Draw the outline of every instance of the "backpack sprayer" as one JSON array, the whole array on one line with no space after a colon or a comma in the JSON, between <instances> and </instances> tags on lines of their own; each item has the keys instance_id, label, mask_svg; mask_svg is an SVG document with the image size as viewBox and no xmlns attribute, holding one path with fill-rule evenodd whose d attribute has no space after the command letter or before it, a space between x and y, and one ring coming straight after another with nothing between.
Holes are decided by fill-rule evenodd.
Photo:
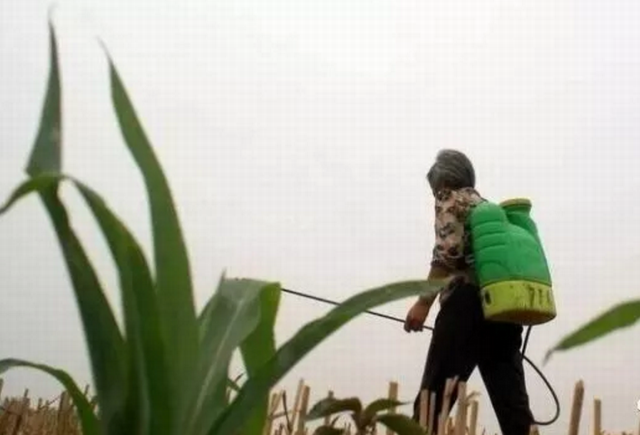
<instances>
[{"instance_id":1,"label":"backpack sprayer","mask_svg":"<svg viewBox=\"0 0 640 435\"><path fill-rule=\"evenodd\" d=\"M530 215L532 204L528 199L513 199L497 204L486 201L475 206L469 216L467 223L472 238L474 264L478 281L484 318L488 320L515 323L527 327L521 353L523 358L540 377L552 395L556 408L556 412L553 418L547 421L533 421L541 427L554 423L560 415L560 405L556 392L542 372L525 354L532 326L549 322L557 316L549 268L537 227ZM283 288L282 292L333 305L339 305L338 302ZM404 324L403 319L372 311L364 313ZM434 330L429 326L423 326L423 330Z\"/></svg>"}]
</instances>

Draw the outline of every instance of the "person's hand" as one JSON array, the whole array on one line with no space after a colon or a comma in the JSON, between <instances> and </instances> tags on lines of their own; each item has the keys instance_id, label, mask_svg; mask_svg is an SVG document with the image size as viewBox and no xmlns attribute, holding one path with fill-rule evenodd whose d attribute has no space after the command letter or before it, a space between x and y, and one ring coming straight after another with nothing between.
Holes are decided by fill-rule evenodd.
<instances>
[{"instance_id":1,"label":"person's hand","mask_svg":"<svg viewBox=\"0 0 640 435\"><path fill-rule=\"evenodd\" d=\"M423 326L429 313L432 303L420 299L409 309L404 325L404 329L406 332L417 331L422 331Z\"/></svg>"}]
</instances>

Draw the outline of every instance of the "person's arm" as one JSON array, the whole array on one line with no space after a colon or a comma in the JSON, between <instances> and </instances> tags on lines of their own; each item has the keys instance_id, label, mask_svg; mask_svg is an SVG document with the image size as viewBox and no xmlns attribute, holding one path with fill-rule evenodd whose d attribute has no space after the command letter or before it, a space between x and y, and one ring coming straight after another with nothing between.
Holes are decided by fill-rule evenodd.
<instances>
[{"instance_id":1,"label":"person's arm","mask_svg":"<svg viewBox=\"0 0 640 435\"><path fill-rule=\"evenodd\" d=\"M428 281L432 281L445 280L451 276L452 270L446 267L439 265L433 265L432 263L427 279ZM429 295L422 295L418 298L418 302L427 305L431 305L438 295L431 294Z\"/></svg>"},{"instance_id":2,"label":"person's arm","mask_svg":"<svg viewBox=\"0 0 640 435\"><path fill-rule=\"evenodd\" d=\"M461 211L456 199L456 192L452 192L451 194L442 198L436 198L435 211L435 221L434 225L435 233L435 240L429 272L427 280L444 280L450 277L455 268L457 262L461 259L464 254L464 221L459 218L465 214ZM419 302L427 304L431 304L436 296L432 295L428 297L426 295L420 297Z\"/></svg>"}]
</instances>

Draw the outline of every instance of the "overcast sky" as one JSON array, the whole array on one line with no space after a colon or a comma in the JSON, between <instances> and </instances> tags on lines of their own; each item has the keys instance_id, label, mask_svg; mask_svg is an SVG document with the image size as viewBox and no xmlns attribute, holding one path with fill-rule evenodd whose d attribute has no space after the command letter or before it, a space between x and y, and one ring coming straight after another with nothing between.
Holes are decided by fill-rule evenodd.
<instances>
[{"instance_id":1,"label":"overcast sky","mask_svg":"<svg viewBox=\"0 0 640 435\"><path fill-rule=\"evenodd\" d=\"M449 146L467 152L476 166L479 191L492 200L521 196L530 197L552 269L559 316L554 322L533 329L528 355L537 363L562 336L616 302L638 296L640 152L640 6L632 0L484 0L269 0L154 0L68 1L60 1L54 18L59 37L64 98L64 163L66 170L100 191L149 248L149 228L146 199L139 173L124 146L111 108L106 60L96 38L101 37L110 49L169 178L190 250L199 308L211 294L224 267L230 275L277 280L287 287L338 300L383 283L425 277L433 238L433 204L424 176L438 149ZM52 228L40 203L32 196L0 219L2 302L0 309L0 356L28 358L68 369L83 385L90 377L77 310ZM363 315L338 332L300 363L282 383L293 393L298 379L304 376L316 401L330 388L338 395L359 395L366 401L385 394L389 380L399 381L401 399L412 400L418 388L430 335L406 335L399 324ZM3 0L0 4L0 196L4 199L24 176L23 170L37 127L48 70L47 1ZM590 429L592 398L603 399L603 428L613 432L637 428L640 385L638 342L640 331L637 326L573 351L556 355L544 369L560 396L563 415L547 434L565 433L575 381L584 379L586 391L581 434ZM65 187L64 196L114 304L118 304L114 270L103 240L75 191ZM331 308L284 294L277 325L278 342L283 342L304 324ZM45 376L28 371L7 373L5 391L17 395L27 386L35 396L53 397L61 387ZM553 401L540 380L527 368L533 410L540 420L553 416ZM482 392L480 420L492 431L498 427L479 375L475 372L468 387ZM378 308L383 312L403 318L413 299Z\"/></svg>"}]
</instances>

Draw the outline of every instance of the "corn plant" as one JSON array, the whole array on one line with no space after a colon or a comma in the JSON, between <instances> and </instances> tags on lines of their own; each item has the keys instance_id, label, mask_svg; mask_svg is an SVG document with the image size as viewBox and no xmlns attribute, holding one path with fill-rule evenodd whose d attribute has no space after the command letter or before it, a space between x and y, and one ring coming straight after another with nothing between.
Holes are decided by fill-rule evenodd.
<instances>
[{"instance_id":1,"label":"corn plant","mask_svg":"<svg viewBox=\"0 0 640 435\"><path fill-rule=\"evenodd\" d=\"M279 283L252 279L220 277L216 290L200 313L195 310L189 258L169 185L111 56L105 48L110 74L111 99L123 140L142 176L147 194L153 240L152 265L135 236L95 190L63 171L61 92L57 43L54 26L49 23L50 62L49 78L38 130L26 169L27 177L15 190L0 211L3 215L30 193L38 195L52 223L74 292L84 334L98 406L95 411L70 375L58 368L14 358L0 360L0 373L16 367L27 367L43 371L56 378L69 393L76 408L84 435L261 435L265 421L270 389L295 365L325 339L362 312L382 304L423 293L436 293L445 282L403 281L362 292L350 298L325 315L305 325L290 339L277 348L274 329L281 292ZM120 327L105 296L102 284L73 227L59 189L63 181L75 186L95 219L117 268L124 327ZM247 378L240 387L229 380L228 375L232 353L240 351ZM238 391L231 397L226 394L230 385Z\"/></svg>"},{"instance_id":2,"label":"corn plant","mask_svg":"<svg viewBox=\"0 0 640 435\"><path fill-rule=\"evenodd\" d=\"M383 398L375 400L364 407L359 398L353 397L342 399L329 397L316 402L306 417L308 421L329 417L339 413L349 412L357 435L370 435L374 433L375 427L379 423L398 434L405 435L425 435L425 431L413 420L407 416L400 414L382 412L406 404L395 399ZM347 433L344 429L336 427L337 417L333 418L329 424L322 425L314 431L314 435L343 435Z\"/></svg>"}]
</instances>

